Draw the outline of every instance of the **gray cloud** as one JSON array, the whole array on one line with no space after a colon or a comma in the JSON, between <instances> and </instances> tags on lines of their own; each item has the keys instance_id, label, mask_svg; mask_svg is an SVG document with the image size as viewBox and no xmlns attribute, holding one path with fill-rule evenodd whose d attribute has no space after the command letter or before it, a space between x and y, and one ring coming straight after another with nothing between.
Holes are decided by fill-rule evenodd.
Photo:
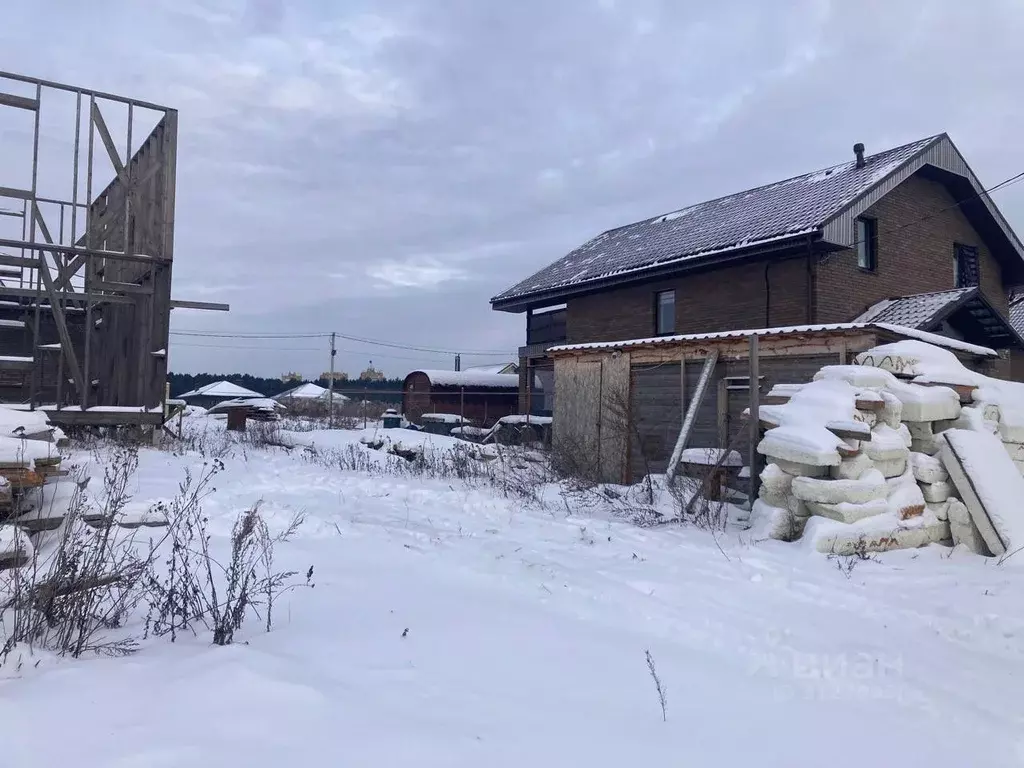
<instances>
[{"instance_id":1,"label":"gray cloud","mask_svg":"<svg viewBox=\"0 0 1024 768\"><path fill-rule=\"evenodd\" d=\"M490 312L488 298L605 228L846 159L855 140L874 150L946 129L990 185L1024 169L1024 152L1016 138L1024 109L1016 95L1024 70L1017 43L1024 31L1024 10L1012 0L996 0L974 8L958 2L796 0L785 5L739 0L700 4L647 0L526 0L516 3L440 0L285 3L281 0L166 0L144 4L110 0L89 6L62 0L44 10L25 4L7 11L0 44L22 71L166 103L181 110L175 280L176 296L232 303L229 316L181 312L173 327L250 332L328 330L440 349L513 350L522 342L523 318ZM175 339L172 369L320 373L327 360L320 341L258 342ZM450 357L342 342L341 366L356 371L371 359L394 374L422 364L449 365ZM1024 230L1024 184L996 194L1009 220ZM12 161L2 157L6 133L0 132L0 169ZM231 344L269 349L228 349Z\"/></svg>"}]
</instances>

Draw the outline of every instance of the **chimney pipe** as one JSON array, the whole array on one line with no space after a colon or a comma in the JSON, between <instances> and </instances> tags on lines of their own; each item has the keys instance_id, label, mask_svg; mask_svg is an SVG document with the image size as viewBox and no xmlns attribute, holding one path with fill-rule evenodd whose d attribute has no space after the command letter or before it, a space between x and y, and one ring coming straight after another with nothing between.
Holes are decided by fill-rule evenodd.
<instances>
[{"instance_id":1,"label":"chimney pipe","mask_svg":"<svg viewBox=\"0 0 1024 768\"><path fill-rule=\"evenodd\" d=\"M864 157L865 147L863 143L856 143L853 148L856 158L856 168L865 168L866 162Z\"/></svg>"}]
</instances>

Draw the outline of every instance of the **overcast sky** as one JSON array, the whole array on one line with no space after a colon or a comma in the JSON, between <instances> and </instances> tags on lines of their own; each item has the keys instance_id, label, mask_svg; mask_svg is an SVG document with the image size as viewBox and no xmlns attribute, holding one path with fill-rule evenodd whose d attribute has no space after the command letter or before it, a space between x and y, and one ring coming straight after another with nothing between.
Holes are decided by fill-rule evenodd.
<instances>
[{"instance_id":1,"label":"overcast sky","mask_svg":"<svg viewBox=\"0 0 1024 768\"><path fill-rule=\"evenodd\" d=\"M230 314L175 310L173 329L266 332L328 331L444 350L513 352L524 339L524 317L490 311L488 299L606 228L846 160L858 140L871 152L946 130L987 186L1023 170L1024 5L1017 0L845 0L683 2L679 0L162 0L40 0L8 4L0 24L0 68L162 103L180 109L174 297L231 303ZM246 341L175 336L171 348L171 370L316 375L328 365L324 340ZM369 360L398 376L418 366L450 367L453 358L339 340L339 367L357 373ZM995 199L1019 233L1024 233L1024 183L997 193ZM14 162L13 136L0 126L0 170ZM464 355L464 366L501 359Z\"/></svg>"}]
</instances>

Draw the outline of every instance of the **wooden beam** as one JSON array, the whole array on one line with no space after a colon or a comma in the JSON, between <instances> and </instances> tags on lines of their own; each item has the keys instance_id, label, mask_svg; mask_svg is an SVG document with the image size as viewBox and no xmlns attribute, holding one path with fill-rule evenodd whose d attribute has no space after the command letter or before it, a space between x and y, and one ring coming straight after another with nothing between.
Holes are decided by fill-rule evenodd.
<instances>
[{"instance_id":1,"label":"wooden beam","mask_svg":"<svg viewBox=\"0 0 1024 768\"><path fill-rule=\"evenodd\" d=\"M90 257L120 261L125 261L154 264L170 264L172 259L144 254L101 250L76 246L68 246L57 244L31 243L26 241L3 238L0 241L0 247L6 247L18 249L23 248L31 250L46 250L75 255L80 254Z\"/></svg>"},{"instance_id":2,"label":"wooden beam","mask_svg":"<svg viewBox=\"0 0 1024 768\"><path fill-rule=\"evenodd\" d=\"M39 108L39 103L37 99L19 96L3 92L0 92L0 106L9 106L15 108L23 109L29 111L37 111Z\"/></svg>"},{"instance_id":3,"label":"wooden beam","mask_svg":"<svg viewBox=\"0 0 1024 768\"><path fill-rule=\"evenodd\" d=\"M685 418L667 467L666 474L669 483L673 482L684 450L697 416L698 411L702 404L711 380L718 358L718 353L715 349L706 360L692 400L686 412Z\"/></svg>"},{"instance_id":4,"label":"wooden beam","mask_svg":"<svg viewBox=\"0 0 1024 768\"><path fill-rule=\"evenodd\" d=\"M131 283L108 281L96 281L91 285L91 290L97 291L139 295L149 295L153 293L152 287Z\"/></svg>"},{"instance_id":5,"label":"wooden beam","mask_svg":"<svg viewBox=\"0 0 1024 768\"><path fill-rule=\"evenodd\" d=\"M91 111L92 121L97 130L118 178L126 188L126 192L129 191L130 183L126 169L120 157L97 103L93 102Z\"/></svg>"},{"instance_id":6,"label":"wooden beam","mask_svg":"<svg viewBox=\"0 0 1024 768\"><path fill-rule=\"evenodd\" d=\"M60 269L56 283L57 289L62 289L70 286L70 282L74 275L78 273L87 260L87 256L83 254L78 254L66 265Z\"/></svg>"},{"instance_id":7,"label":"wooden beam","mask_svg":"<svg viewBox=\"0 0 1024 768\"><path fill-rule=\"evenodd\" d=\"M80 399L85 391L85 382L74 347L67 326L64 311L58 299L58 293L48 266L45 262L45 259L41 253L39 270L50 301L52 312L62 347L63 353L67 358L71 374Z\"/></svg>"},{"instance_id":8,"label":"wooden beam","mask_svg":"<svg viewBox=\"0 0 1024 768\"><path fill-rule=\"evenodd\" d=\"M15 199L30 200L33 196L31 191L0 186L0 197L15 198Z\"/></svg>"},{"instance_id":9,"label":"wooden beam","mask_svg":"<svg viewBox=\"0 0 1024 768\"><path fill-rule=\"evenodd\" d=\"M170 309L191 309L215 311L230 311L230 305L226 303L220 303L180 300L176 300L172 299L170 302Z\"/></svg>"},{"instance_id":10,"label":"wooden beam","mask_svg":"<svg viewBox=\"0 0 1024 768\"><path fill-rule=\"evenodd\" d=\"M0 296L10 296L20 298L36 298L38 292L33 288L23 288L12 286L0 285ZM134 303L134 299L128 296L115 294L104 294L101 296L94 296L94 300L104 302L127 304ZM73 301L80 301L85 298L85 294L78 292L59 291L54 294L58 297Z\"/></svg>"}]
</instances>

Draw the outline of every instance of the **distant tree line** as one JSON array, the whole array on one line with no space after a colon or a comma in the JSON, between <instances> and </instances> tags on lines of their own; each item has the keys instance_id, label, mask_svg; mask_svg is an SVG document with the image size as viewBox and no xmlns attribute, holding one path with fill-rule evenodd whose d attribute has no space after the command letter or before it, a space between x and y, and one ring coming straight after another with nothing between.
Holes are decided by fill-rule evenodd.
<instances>
[{"instance_id":1,"label":"distant tree line","mask_svg":"<svg viewBox=\"0 0 1024 768\"><path fill-rule=\"evenodd\" d=\"M286 382L278 378L268 378L253 376L249 374L212 374L208 373L188 374L174 372L167 374L172 398L206 385L223 380L263 394L268 397L273 397L297 386L300 382L290 381ZM377 381L352 380L335 382L335 391L354 399L365 398L372 401L387 402L401 402L403 380L396 378ZM327 379L320 379L313 382L325 388L329 386Z\"/></svg>"}]
</instances>

